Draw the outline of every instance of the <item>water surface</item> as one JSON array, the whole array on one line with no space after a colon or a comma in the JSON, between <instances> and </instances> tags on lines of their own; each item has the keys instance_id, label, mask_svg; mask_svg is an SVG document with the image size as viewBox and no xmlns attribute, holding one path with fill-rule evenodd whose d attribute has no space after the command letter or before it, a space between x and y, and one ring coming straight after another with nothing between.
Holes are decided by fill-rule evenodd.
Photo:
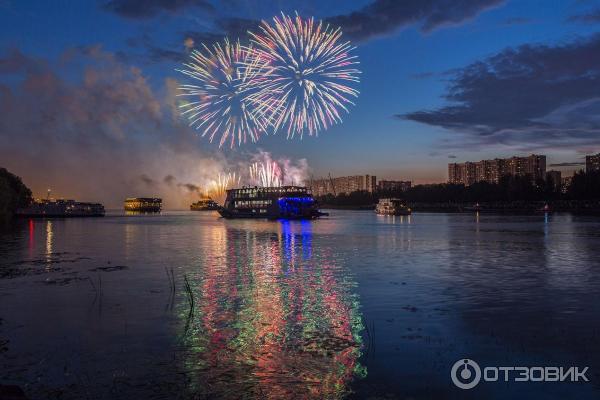
<instances>
[{"instance_id":1,"label":"water surface","mask_svg":"<svg viewBox=\"0 0 600 400\"><path fill-rule=\"evenodd\" d=\"M600 344L600 218L565 214L525 216L416 213L409 217L382 217L370 212L332 210L331 217L316 221L221 220L212 212L166 212L160 215L123 216L117 213L98 219L24 220L0 233L0 384L19 384L31 398L394 398L599 398ZM467 356L484 365L589 366L590 383L486 383L466 392L453 386L449 372L453 363Z\"/></svg>"}]
</instances>

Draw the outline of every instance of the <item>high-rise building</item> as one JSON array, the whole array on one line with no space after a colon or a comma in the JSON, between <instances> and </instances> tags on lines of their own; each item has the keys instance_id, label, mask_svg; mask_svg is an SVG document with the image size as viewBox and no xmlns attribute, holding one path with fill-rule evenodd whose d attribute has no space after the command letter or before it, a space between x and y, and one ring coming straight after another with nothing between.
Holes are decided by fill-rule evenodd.
<instances>
[{"instance_id":1,"label":"high-rise building","mask_svg":"<svg viewBox=\"0 0 600 400\"><path fill-rule=\"evenodd\" d=\"M380 180L378 183L378 191L405 191L411 188L411 181L405 181L385 180Z\"/></svg>"},{"instance_id":2,"label":"high-rise building","mask_svg":"<svg viewBox=\"0 0 600 400\"><path fill-rule=\"evenodd\" d=\"M586 158L586 172L595 171L600 171L600 153L593 155L587 155Z\"/></svg>"},{"instance_id":3,"label":"high-rise building","mask_svg":"<svg viewBox=\"0 0 600 400\"><path fill-rule=\"evenodd\" d=\"M560 171L552 170L546 172L546 181L552 183L553 186L555 190L560 189L562 186L562 175Z\"/></svg>"},{"instance_id":4,"label":"high-rise building","mask_svg":"<svg viewBox=\"0 0 600 400\"><path fill-rule=\"evenodd\" d=\"M525 157L513 157L505 159L482 160L478 162L452 163L448 164L448 183L463 184L467 186L477 182L481 182L498 183L501 177L505 175L522 176L531 176L534 180L545 179L546 175L546 155L532 155Z\"/></svg>"},{"instance_id":5,"label":"high-rise building","mask_svg":"<svg viewBox=\"0 0 600 400\"><path fill-rule=\"evenodd\" d=\"M335 194L335 195L343 193L348 194L357 191L375 192L377 189L377 185L376 176L372 175L358 175L354 176L350 176L333 178L324 178L308 181L307 184L311 189L314 196L321 196L329 194Z\"/></svg>"}]
</instances>

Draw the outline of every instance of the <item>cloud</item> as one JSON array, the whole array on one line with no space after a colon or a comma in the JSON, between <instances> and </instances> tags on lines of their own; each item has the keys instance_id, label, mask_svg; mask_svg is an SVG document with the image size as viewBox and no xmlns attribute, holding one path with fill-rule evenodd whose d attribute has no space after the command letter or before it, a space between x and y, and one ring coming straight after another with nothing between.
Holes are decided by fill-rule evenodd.
<instances>
[{"instance_id":1,"label":"cloud","mask_svg":"<svg viewBox=\"0 0 600 400\"><path fill-rule=\"evenodd\" d=\"M467 147L478 148L491 145L505 145L528 151L560 147L575 148L600 145L600 34L555 46L529 44L516 48L509 48L499 53L451 72L449 84L443 97L448 101L447 105L435 110L423 110L397 115L400 118L440 127L456 132L454 138L441 145L445 147Z\"/></svg>"},{"instance_id":2,"label":"cloud","mask_svg":"<svg viewBox=\"0 0 600 400\"><path fill-rule=\"evenodd\" d=\"M407 1L385 0L376 0L368 5L356 11L346 14L325 18L325 22L335 27L341 27L346 37L358 41L364 41L374 37L391 34L402 27L418 24L422 32L427 33L447 25L458 25L477 16L481 12L504 3L505 0L411 0ZM258 32L261 20L233 17L214 19L214 29L207 31L188 31L184 33L184 40L192 39L196 47L201 43L209 44L221 40L226 36L233 40L239 39L243 42L248 41L247 31Z\"/></svg>"},{"instance_id":3,"label":"cloud","mask_svg":"<svg viewBox=\"0 0 600 400\"><path fill-rule=\"evenodd\" d=\"M448 158L451 159L455 159L458 157L455 155L448 155Z\"/></svg>"},{"instance_id":4,"label":"cloud","mask_svg":"<svg viewBox=\"0 0 600 400\"><path fill-rule=\"evenodd\" d=\"M173 185L176 180L176 178L172 175L168 175L164 177L163 182L168 185L171 186Z\"/></svg>"},{"instance_id":5,"label":"cloud","mask_svg":"<svg viewBox=\"0 0 600 400\"><path fill-rule=\"evenodd\" d=\"M142 182L148 186L156 186L157 182L151 178L146 175L147 174L141 174L139 178Z\"/></svg>"},{"instance_id":6,"label":"cloud","mask_svg":"<svg viewBox=\"0 0 600 400\"><path fill-rule=\"evenodd\" d=\"M418 25L423 33L428 33L444 26L458 25L475 17L484 11L503 4L505 0L409 0L405 1L389 0L376 0L360 9L349 14L330 17L326 21L335 26L340 26L345 35L357 41L363 41L375 37L390 34L403 27L411 25Z\"/></svg>"},{"instance_id":7,"label":"cloud","mask_svg":"<svg viewBox=\"0 0 600 400\"><path fill-rule=\"evenodd\" d=\"M188 183L184 183L186 184L178 184L178 187L181 187L186 189L190 192L196 192L196 193L200 191L200 187L194 184Z\"/></svg>"},{"instance_id":8,"label":"cloud","mask_svg":"<svg viewBox=\"0 0 600 400\"><path fill-rule=\"evenodd\" d=\"M212 4L205 0L110 0L101 7L106 10L127 18L138 19L149 18L154 17L164 12L173 14L190 7L196 7L206 11L213 12L214 8Z\"/></svg>"},{"instance_id":9,"label":"cloud","mask_svg":"<svg viewBox=\"0 0 600 400\"><path fill-rule=\"evenodd\" d=\"M70 48L62 54L59 61L35 60L18 51L0 54L0 65L11 66L0 70L0 78L9 77L4 84L0 83L0 165L22 177L25 183L40 197L49 186L58 196L86 201L98 201L109 207L121 207L125 197L162 197L166 209L184 209L197 199L199 193L209 191L219 174L234 172L246 180L249 163L262 159L277 160L284 173L285 182L300 182L307 177L308 165L305 159L292 161L285 157L274 158L269 153L244 151L224 153L198 136L178 114L176 93L179 82L168 78L154 90L141 70L123 64L118 56L97 46ZM62 71L68 71L68 78L61 77Z\"/></svg>"},{"instance_id":10,"label":"cloud","mask_svg":"<svg viewBox=\"0 0 600 400\"><path fill-rule=\"evenodd\" d=\"M194 31L190 30L183 32L183 37L184 45L188 50L192 48L199 48L201 44L210 45L216 42L220 42L226 37L233 41L239 40L243 43L249 42L248 31L257 32L261 21L252 19L238 18L220 18L215 21L215 28L211 31Z\"/></svg>"},{"instance_id":11,"label":"cloud","mask_svg":"<svg viewBox=\"0 0 600 400\"><path fill-rule=\"evenodd\" d=\"M0 56L0 65L11 67L1 69L0 74L10 74L10 79L0 86L0 159L3 166L22 177L27 185L39 195L49 187L60 196L104 203L107 207L120 207L124 198L134 196L163 196L166 208L186 208L194 196L186 191L173 190L167 183L174 183L176 175L183 182L192 182L197 186L209 185L215 176L228 168L228 163L220 151L203 151L202 141L175 114L174 82L167 80L161 88L154 91L140 70L122 64L117 56L97 46L68 49L60 58L60 62L36 61L16 50ZM152 177L169 175L174 177L163 182ZM69 70L68 80L60 76L63 70Z\"/></svg>"},{"instance_id":12,"label":"cloud","mask_svg":"<svg viewBox=\"0 0 600 400\"><path fill-rule=\"evenodd\" d=\"M591 10L586 13L583 14L573 15L567 18L568 23L569 22L582 23L600 23L600 8L596 8L598 9Z\"/></svg>"}]
</instances>

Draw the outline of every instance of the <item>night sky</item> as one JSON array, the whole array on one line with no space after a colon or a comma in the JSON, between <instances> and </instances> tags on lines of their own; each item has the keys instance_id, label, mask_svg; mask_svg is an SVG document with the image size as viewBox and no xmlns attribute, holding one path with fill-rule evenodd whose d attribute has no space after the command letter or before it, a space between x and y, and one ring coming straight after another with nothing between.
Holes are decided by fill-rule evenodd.
<instances>
[{"instance_id":1,"label":"night sky","mask_svg":"<svg viewBox=\"0 0 600 400\"><path fill-rule=\"evenodd\" d=\"M40 196L50 187L60 196L103 201L109 206L119 204L124 196L162 194L173 207L183 206L194 194L194 186L204 186L214 175L269 153L274 160L287 160L300 170L308 164L311 176L373 174L380 178L410 179L418 183L446 181L447 163L537 152L548 155L549 168L567 171L582 168L583 155L600 152L600 1L413 0L316 1L178 0L24 1L0 0L0 164L19 176ZM212 43L225 37L246 39L247 30L254 30L261 19L270 19L281 11L321 19L343 29L345 37L356 44L362 72L359 99L341 124L310 138L286 140L283 133L232 150L198 137L176 110L176 87L183 78L176 70L189 54L186 44Z\"/></svg>"}]
</instances>

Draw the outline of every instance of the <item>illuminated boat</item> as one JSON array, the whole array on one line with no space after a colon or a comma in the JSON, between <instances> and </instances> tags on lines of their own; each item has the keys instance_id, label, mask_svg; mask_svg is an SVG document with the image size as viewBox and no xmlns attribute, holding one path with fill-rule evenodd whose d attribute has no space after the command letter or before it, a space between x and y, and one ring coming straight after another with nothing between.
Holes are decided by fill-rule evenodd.
<instances>
[{"instance_id":1,"label":"illuminated boat","mask_svg":"<svg viewBox=\"0 0 600 400\"><path fill-rule=\"evenodd\" d=\"M220 215L225 218L255 218L284 219L315 219L329 214L318 211L318 204L313 197L311 191L305 187L295 186L282 186L280 187L247 187L236 189L227 190L227 194L224 206L219 209Z\"/></svg>"},{"instance_id":2,"label":"illuminated boat","mask_svg":"<svg viewBox=\"0 0 600 400\"><path fill-rule=\"evenodd\" d=\"M149 213L160 212L162 207L162 199L158 198L142 198L139 197L135 198L129 198L125 199L124 203L124 207L125 211L131 211L136 212Z\"/></svg>"},{"instance_id":3,"label":"illuminated boat","mask_svg":"<svg viewBox=\"0 0 600 400\"><path fill-rule=\"evenodd\" d=\"M35 201L28 207L17 209L16 216L37 218L54 217L100 217L105 215L105 210L103 205L99 203L91 203L79 202L72 200L62 200L64 199L52 200L47 199Z\"/></svg>"},{"instance_id":4,"label":"illuminated boat","mask_svg":"<svg viewBox=\"0 0 600 400\"><path fill-rule=\"evenodd\" d=\"M385 199L380 199L375 209L375 212L380 215L411 215L411 210L401 199L393 198L383 198Z\"/></svg>"},{"instance_id":5,"label":"illuminated boat","mask_svg":"<svg viewBox=\"0 0 600 400\"><path fill-rule=\"evenodd\" d=\"M206 197L208 198L203 198L195 202L190 205L190 210L195 211L208 211L217 210L219 209L219 205L214 201L210 198Z\"/></svg>"}]
</instances>

